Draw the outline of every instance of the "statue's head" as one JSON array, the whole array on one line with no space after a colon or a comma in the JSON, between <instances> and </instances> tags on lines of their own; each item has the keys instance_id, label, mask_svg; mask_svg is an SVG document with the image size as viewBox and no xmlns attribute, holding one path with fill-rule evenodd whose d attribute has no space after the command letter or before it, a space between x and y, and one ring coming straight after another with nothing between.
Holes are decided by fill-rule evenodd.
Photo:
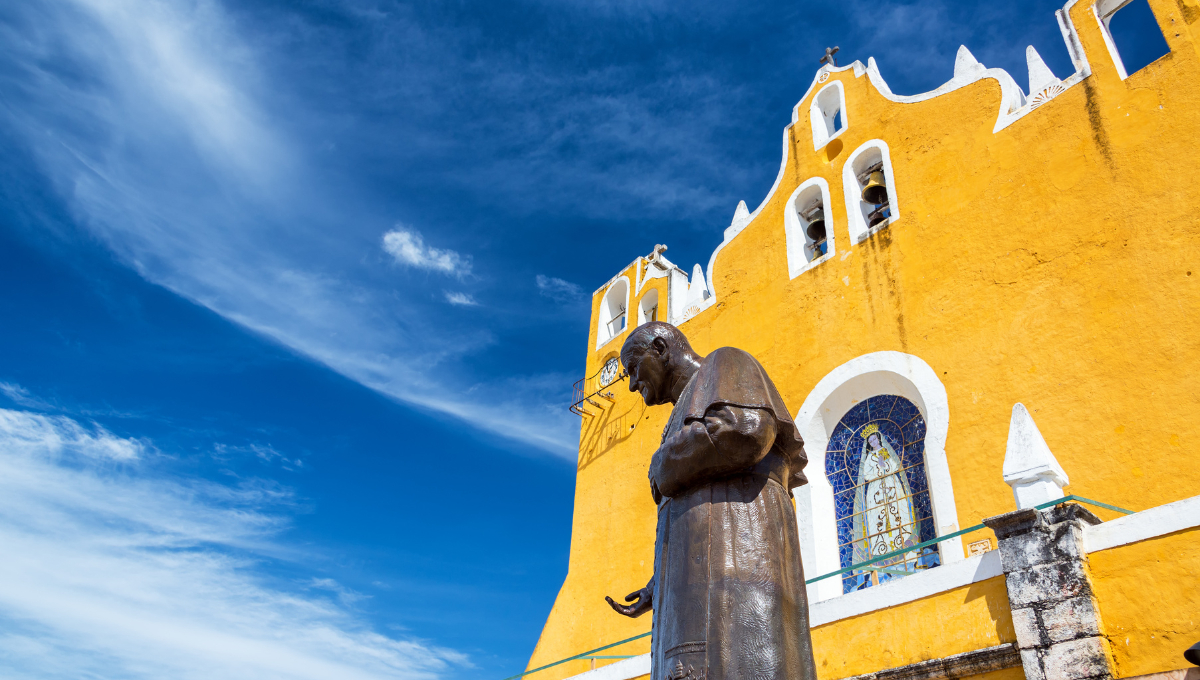
<instances>
[{"instance_id":1,"label":"statue's head","mask_svg":"<svg viewBox=\"0 0 1200 680\"><path fill-rule=\"evenodd\" d=\"M678 373L687 363L687 359L699 359L684 334L671 324L655 321L638 326L627 338L620 352L621 361L629 377L629 389L640 393L648 406L671 402L671 387Z\"/></svg>"}]
</instances>

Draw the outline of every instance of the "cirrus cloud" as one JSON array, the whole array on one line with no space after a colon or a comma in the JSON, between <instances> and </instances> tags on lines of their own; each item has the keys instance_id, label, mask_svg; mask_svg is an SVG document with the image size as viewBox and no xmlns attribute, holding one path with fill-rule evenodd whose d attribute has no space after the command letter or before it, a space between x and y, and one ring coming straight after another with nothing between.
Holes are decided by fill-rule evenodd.
<instances>
[{"instance_id":1,"label":"cirrus cloud","mask_svg":"<svg viewBox=\"0 0 1200 680\"><path fill-rule=\"evenodd\" d=\"M386 636L374 630L350 607L367 597L326 576L313 576L305 582L273 580L265 566L278 559L297 566L311 558L282 539L297 502L290 491L273 483L248 481L236 486L154 473L149 458L136 455L153 447L62 416L50 417L26 411L0 409L0 541L7 555L0 563L0 675L7 677L148 679L152 677L313 680L331 678L433 680L453 668L471 665L462 654L417 640Z\"/></svg>"},{"instance_id":2,"label":"cirrus cloud","mask_svg":"<svg viewBox=\"0 0 1200 680\"><path fill-rule=\"evenodd\" d=\"M538 274L535 279L540 294L559 303L564 303L576 300L583 294L579 285L557 278Z\"/></svg>"},{"instance_id":3,"label":"cirrus cloud","mask_svg":"<svg viewBox=\"0 0 1200 680\"><path fill-rule=\"evenodd\" d=\"M469 257L465 257L452 250L432 248L426 245L422 237L417 231L398 227L383 235L383 247L398 263L422 269L450 274L461 278L471 273L471 262Z\"/></svg>"}]
</instances>

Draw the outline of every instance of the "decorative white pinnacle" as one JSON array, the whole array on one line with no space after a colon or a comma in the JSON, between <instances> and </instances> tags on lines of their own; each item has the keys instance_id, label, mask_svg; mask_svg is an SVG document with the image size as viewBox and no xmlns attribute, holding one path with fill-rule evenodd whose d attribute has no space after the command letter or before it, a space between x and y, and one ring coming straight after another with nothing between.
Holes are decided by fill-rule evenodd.
<instances>
[{"instance_id":1,"label":"decorative white pinnacle","mask_svg":"<svg viewBox=\"0 0 1200 680\"><path fill-rule=\"evenodd\" d=\"M972 78L979 72L986 70L982 63L980 63L966 47L965 45L961 45L957 53L954 68L954 78L958 79L962 78L967 79Z\"/></svg>"},{"instance_id":2,"label":"decorative white pinnacle","mask_svg":"<svg viewBox=\"0 0 1200 680\"><path fill-rule=\"evenodd\" d=\"M1026 53L1029 75L1029 94L1032 95L1050 86L1061 82L1050 70L1034 47L1031 45L1027 47Z\"/></svg>"},{"instance_id":3,"label":"decorative white pinnacle","mask_svg":"<svg viewBox=\"0 0 1200 680\"><path fill-rule=\"evenodd\" d=\"M703 270L698 262L694 266L687 290L687 298L686 305L689 306L703 302L709 295L708 289Z\"/></svg>"},{"instance_id":4,"label":"decorative white pinnacle","mask_svg":"<svg viewBox=\"0 0 1200 680\"><path fill-rule=\"evenodd\" d=\"M1024 404L1018 403L1013 406L1003 472L1004 481L1012 487L1018 509L1030 508L1064 497L1063 487L1069 484L1069 478L1050 450Z\"/></svg>"},{"instance_id":5,"label":"decorative white pinnacle","mask_svg":"<svg viewBox=\"0 0 1200 680\"><path fill-rule=\"evenodd\" d=\"M725 229L725 240L728 240L741 231L750 221L750 214L744 200L741 200L738 205L729 227Z\"/></svg>"},{"instance_id":6,"label":"decorative white pinnacle","mask_svg":"<svg viewBox=\"0 0 1200 680\"><path fill-rule=\"evenodd\" d=\"M732 226L741 226L748 222L750 216L747 205L744 200L740 200L730 225Z\"/></svg>"}]
</instances>

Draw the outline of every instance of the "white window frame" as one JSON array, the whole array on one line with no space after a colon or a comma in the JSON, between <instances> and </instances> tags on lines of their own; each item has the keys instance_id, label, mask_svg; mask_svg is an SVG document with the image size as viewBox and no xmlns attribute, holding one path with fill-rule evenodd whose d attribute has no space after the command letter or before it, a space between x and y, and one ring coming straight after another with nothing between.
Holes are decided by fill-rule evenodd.
<instances>
[{"instance_id":1,"label":"white window frame","mask_svg":"<svg viewBox=\"0 0 1200 680\"><path fill-rule=\"evenodd\" d=\"M618 336L625 330L629 328L630 301L632 288L628 276L621 276L614 280L605 291L602 297L597 314L597 350ZM616 288L623 284L624 286L625 327L618 329L612 330L610 323L615 317L614 313L613 298Z\"/></svg>"},{"instance_id":2,"label":"white window frame","mask_svg":"<svg viewBox=\"0 0 1200 680\"><path fill-rule=\"evenodd\" d=\"M895 351L887 351L862 355L836 368L818 382L793 419L804 440L809 462L805 469L810 483L794 490L804 572L807 579L841 569L838 545L833 490L825 474L825 454L829 439L839 422L855 404L873 396L887 394L903 396L917 406L926 422L924 457L936 536L942 536L959 530L954 493L945 447L949 421L947 392L934 370L919 357ZM810 603L842 596L842 580L836 577L830 577L807 586ZM942 566L965 559L960 536L938 544ZM862 593L881 589L872 587Z\"/></svg>"},{"instance_id":3,"label":"white window frame","mask_svg":"<svg viewBox=\"0 0 1200 680\"><path fill-rule=\"evenodd\" d=\"M810 124L813 138L814 150L819 150L831 141L845 132L849 127L844 88L840 80L834 80L818 91L810 103ZM840 110L842 126L839 130L830 132L836 112ZM830 103L836 103L837 108L834 114L829 114L828 110ZM836 100L830 102L836 96Z\"/></svg>"},{"instance_id":4,"label":"white window frame","mask_svg":"<svg viewBox=\"0 0 1200 680\"><path fill-rule=\"evenodd\" d=\"M794 278L832 258L836 252L835 233L831 205L831 198L828 183L822 178L816 177L807 180L798 186L788 199L784 212L785 243L790 278ZM800 217L797 202L802 195L813 193L819 191L822 204L826 228L827 251L825 255L809 260L811 240L806 234L804 220Z\"/></svg>"},{"instance_id":5,"label":"white window frame","mask_svg":"<svg viewBox=\"0 0 1200 680\"><path fill-rule=\"evenodd\" d=\"M848 157L843 170L843 184L848 226L851 246L861 243L871 235L889 226L900 218L900 209L896 193L895 178L891 163L889 146L883 140L875 139L863 143ZM891 215L888 219L872 228L868 227L863 208L866 204L861 200L861 187L856 175L866 167L859 167L861 158L868 152L876 149L881 157Z\"/></svg>"}]
</instances>

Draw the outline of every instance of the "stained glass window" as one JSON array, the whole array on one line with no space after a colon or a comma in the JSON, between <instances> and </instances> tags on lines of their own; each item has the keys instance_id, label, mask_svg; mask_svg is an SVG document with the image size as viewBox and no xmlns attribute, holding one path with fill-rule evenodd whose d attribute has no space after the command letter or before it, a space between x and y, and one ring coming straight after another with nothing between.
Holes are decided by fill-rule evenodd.
<instances>
[{"instance_id":1,"label":"stained glass window","mask_svg":"<svg viewBox=\"0 0 1200 680\"><path fill-rule=\"evenodd\" d=\"M918 408L907 399L894 395L879 395L858 403L841 419L831 436L826 455L826 473L834 494L840 563L843 568L935 538L924 456L925 422ZM842 575L843 593L852 592L940 565L940 558L935 545L905 552Z\"/></svg>"}]
</instances>

